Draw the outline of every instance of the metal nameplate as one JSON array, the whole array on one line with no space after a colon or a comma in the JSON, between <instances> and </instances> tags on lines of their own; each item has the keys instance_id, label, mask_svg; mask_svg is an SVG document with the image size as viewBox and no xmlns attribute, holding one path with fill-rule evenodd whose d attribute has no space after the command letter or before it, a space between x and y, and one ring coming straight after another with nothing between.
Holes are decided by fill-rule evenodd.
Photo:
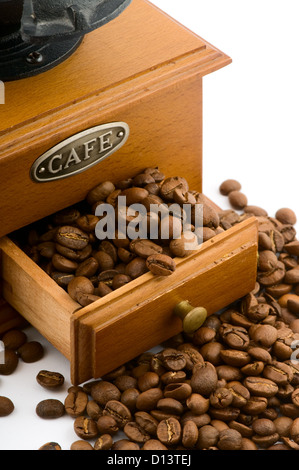
<instances>
[{"instance_id":1,"label":"metal nameplate","mask_svg":"<svg viewBox=\"0 0 299 470\"><path fill-rule=\"evenodd\" d=\"M30 171L30 175L33 181L39 183L50 182L71 176L82 172L97 164L109 156L123 146L127 140L129 135L129 126L123 122L115 122L97 126L86 130L71 137L65 140L49 150L37 159L32 166Z\"/></svg>"}]
</instances>

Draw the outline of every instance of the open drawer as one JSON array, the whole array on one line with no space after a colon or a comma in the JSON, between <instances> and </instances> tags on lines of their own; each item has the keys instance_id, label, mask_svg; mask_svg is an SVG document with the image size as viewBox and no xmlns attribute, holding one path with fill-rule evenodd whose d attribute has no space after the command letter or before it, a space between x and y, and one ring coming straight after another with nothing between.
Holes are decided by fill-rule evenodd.
<instances>
[{"instance_id":1,"label":"open drawer","mask_svg":"<svg viewBox=\"0 0 299 470\"><path fill-rule=\"evenodd\" d=\"M156 277L149 273L145 274L90 305L83 308L77 303L16 245L7 236L0 239L0 249L2 253L1 272L4 299L13 307L66 357L70 360L72 383L78 384L93 378L97 378L182 331L182 321L172 313L174 308L181 300L188 300L195 306L204 306L210 315L248 293L255 286L257 262L257 220L252 217L215 236L202 244L197 252L185 258L177 258L177 269L170 277Z\"/></svg>"}]
</instances>

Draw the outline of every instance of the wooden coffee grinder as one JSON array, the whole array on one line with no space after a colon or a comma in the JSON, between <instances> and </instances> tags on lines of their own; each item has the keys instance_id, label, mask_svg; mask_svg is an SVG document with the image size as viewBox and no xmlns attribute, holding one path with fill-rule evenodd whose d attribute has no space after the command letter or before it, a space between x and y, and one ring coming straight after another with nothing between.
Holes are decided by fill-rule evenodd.
<instances>
[{"instance_id":1,"label":"wooden coffee grinder","mask_svg":"<svg viewBox=\"0 0 299 470\"><path fill-rule=\"evenodd\" d=\"M5 83L5 104L0 105L0 241L1 263L0 269L2 305L0 316L1 332L18 324L23 317L46 337L70 362L72 383L78 383L99 377L181 331L183 322L173 312L179 301L188 300L193 306L204 306L210 315L251 291L255 287L257 256L257 224L255 218L247 219L204 243L198 252L178 261L176 271L170 276L163 278L147 273L83 309L18 247L9 236L12 232L84 199L90 189L106 179L114 182L134 176L146 167L158 166L166 176L184 176L192 189L202 192L202 80L204 76L230 63L229 57L172 19L146 0L131 0L76 1L76 7L69 7L67 1L0 0L0 79Z\"/></svg>"}]
</instances>

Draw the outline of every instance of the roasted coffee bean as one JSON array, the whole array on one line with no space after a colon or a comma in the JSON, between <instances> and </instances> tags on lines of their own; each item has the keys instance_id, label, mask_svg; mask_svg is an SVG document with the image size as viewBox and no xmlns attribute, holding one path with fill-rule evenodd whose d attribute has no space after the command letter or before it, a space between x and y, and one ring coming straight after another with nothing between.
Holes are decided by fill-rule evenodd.
<instances>
[{"instance_id":1,"label":"roasted coffee bean","mask_svg":"<svg viewBox=\"0 0 299 470\"><path fill-rule=\"evenodd\" d=\"M105 406L107 402L111 400L115 400L117 401L121 398L121 393L119 389L113 384L103 380L99 382L92 385L90 393L92 397L99 405L104 406Z\"/></svg>"},{"instance_id":2,"label":"roasted coffee bean","mask_svg":"<svg viewBox=\"0 0 299 470\"><path fill-rule=\"evenodd\" d=\"M112 437L108 434L104 434L102 435L96 439L94 446L94 450L107 450L111 449L112 445L113 445L113 441Z\"/></svg>"},{"instance_id":3,"label":"roasted coffee bean","mask_svg":"<svg viewBox=\"0 0 299 470\"><path fill-rule=\"evenodd\" d=\"M76 276L83 276L89 278L96 274L99 268L99 264L96 258L94 257L89 257L78 266L78 264L75 272Z\"/></svg>"},{"instance_id":4,"label":"roasted coffee bean","mask_svg":"<svg viewBox=\"0 0 299 470\"><path fill-rule=\"evenodd\" d=\"M50 442L41 446L38 450L44 451L43 450L49 451L56 450L61 450L61 446L58 443L54 442Z\"/></svg>"},{"instance_id":5,"label":"roasted coffee bean","mask_svg":"<svg viewBox=\"0 0 299 470\"><path fill-rule=\"evenodd\" d=\"M158 387L160 380L160 378L158 374L154 372L150 371L149 371L147 372L146 372L138 378L138 387L141 392L145 391L151 388Z\"/></svg>"},{"instance_id":6,"label":"roasted coffee bean","mask_svg":"<svg viewBox=\"0 0 299 470\"><path fill-rule=\"evenodd\" d=\"M157 407L156 406L159 400L163 398L163 393L161 389L159 388L151 388L141 393L140 394L137 398L136 403L136 408L141 411L148 411L152 410Z\"/></svg>"},{"instance_id":7,"label":"roasted coffee bean","mask_svg":"<svg viewBox=\"0 0 299 470\"><path fill-rule=\"evenodd\" d=\"M4 345L5 348L8 349L16 350L24 344L27 340L27 336L25 332L19 329L12 329L8 331L2 336L2 341Z\"/></svg>"},{"instance_id":8,"label":"roasted coffee bean","mask_svg":"<svg viewBox=\"0 0 299 470\"><path fill-rule=\"evenodd\" d=\"M201 415L207 412L209 408L210 404L209 398L207 398L197 393L193 393L187 398L186 403L188 409L196 415Z\"/></svg>"},{"instance_id":9,"label":"roasted coffee bean","mask_svg":"<svg viewBox=\"0 0 299 470\"><path fill-rule=\"evenodd\" d=\"M186 421L183 426L181 438L182 444L186 449L193 449L195 446L198 440L198 436L199 434L198 429L196 425L193 421Z\"/></svg>"},{"instance_id":10,"label":"roasted coffee bean","mask_svg":"<svg viewBox=\"0 0 299 470\"><path fill-rule=\"evenodd\" d=\"M80 229L72 226L63 226L57 230L56 235L56 242L64 246L73 250L83 250L88 245L89 241L89 235L84 232Z\"/></svg>"},{"instance_id":11,"label":"roasted coffee bean","mask_svg":"<svg viewBox=\"0 0 299 470\"><path fill-rule=\"evenodd\" d=\"M213 426L209 424L203 426L198 429L198 433L197 448L200 450L209 449L214 446L217 446L218 441L219 437L219 432L216 427Z\"/></svg>"},{"instance_id":12,"label":"roasted coffee bean","mask_svg":"<svg viewBox=\"0 0 299 470\"><path fill-rule=\"evenodd\" d=\"M64 288L67 288L68 285L73 278L74 280L74 274L71 274L63 272L53 272L51 275L52 279L60 286Z\"/></svg>"},{"instance_id":13,"label":"roasted coffee bean","mask_svg":"<svg viewBox=\"0 0 299 470\"><path fill-rule=\"evenodd\" d=\"M250 361L250 357L247 351L232 349L224 349L220 351L220 355L223 361L228 365L236 367L241 367L249 363Z\"/></svg>"},{"instance_id":14,"label":"roasted coffee bean","mask_svg":"<svg viewBox=\"0 0 299 470\"><path fill-rule=\"evenodd\" d=\"M126 265L125 274L129 276L131 279L135 279L146 273L148 270L147 264L145 259L140 257L136 257Z\"/></svg>"},{"instance_id":15,"label":"roasted coffee bean","mask_svg":"<svg viewBox=\"0 0 299 470\"><path fill-rule=\"evenodd\" d=\"M128 388L130 389L126 389L121 395L120 401L126 406L128 407L130 411L134 411L136 409L136 405L137 399L140 393L136 388Z\"/></svg>"},{"instance_id":16,"label":"roasted coffee bean","mask_svg":"<svg viewBox=\"0 0 299 470\"><path fill-rule=\"evenodd\" d=\"M158 421L150 414L144 411L137 411L134 415L137 424L147 433L151 436L156 436L157 427L158 425Z\"/></svg>"},{"instance_id":17,"label":"roasted coffee bean","mask_svg":"<svg viewBox=\"0 0 299 470\"><path fill-rule=\"evenodd\" d=\"M252 426L252 430L257 434L261 436L267 436L275 433L276 431L276 427L274 422L269 419L265 419L261 418L262 419L257 419L253 421Z\"/></svg>"},{"instance_id":18,"label":"roasted coffee bean","mask_svg":"<svg viewBox=\"0 0 299 470\"><path fill-rule=\"evenodd\" d=\"M233 395L231 391L227 388L221 387L213 391L210 395L210 403L212 407L217 408L224 408L228 406L232 403L233 399Z\"/></svg>"},{"instance_id":19,"label":"roasted coffee bean","mask_svg":"<svg viewBox=\"0 0 299 470\"><path fill-rule=\"evenodd\" d=\"M170 257L166 255L162 254L153 254L155 255L150 255L146 260L146 265L149 270L155 275L160 276L166 276L170 275L175 271L176 267L175 261Z\"/></svg>"},{"instance_id":20,"label":"roasted coffee bean","mask_svg":"<svg viewBox=\"0 0 299 470\"><path fill-rule=\"evenodd\" d=\"M230 204L237 210L242 209L247 206L248 200L245 194L237 190L233 190L235 191L231 191L228 196Z\"/></svg>"},{"instance_id":21,"label":"roasted coffee bean","mask_svg":"<svg viewBox=\"0 0 299 470\"><path fill-rule=\"evenodd\" d=\"M130 276L123 274L116 274L113 278L112 284L112 288L115 290L127 284L132 280Z\"/></svg>"},{"instance_id":22,"label":"roasted coffee bean","mask_svg":"<svg viewBox=\"0 0 299 470\"><path fill-rule=\"evenodd\" d=\"M97 420L97 427L100 434L107 434L114 435L118 432L119 428L119 427L114 417L109 415L101 415Z\"/></svg>"},{"instance_id":23,"label":"roasted coffee bean","mask_svg":"<svg viewBox=\"0 0 299 470\"><path fill-rule=\"evenodd\" d=\"M192 394L192 390L191 386L187 383L169 383L164 389L164 397L167 398L173 398L180 401L185 400Z\"/></svg>"},{"instance_id":24,"label":"roasted coffee bean","mask_svg":"<svg viewBox=\"0 0 299 470\"><path fill-rule=\"evenodd\" d=\"M73 417L77 417L83 415L86 409L88 401L88 395L83 391L80 390L76 391L70 391L64 402L65 410L67 414Z\"/></svg>"},{"instance_id":25,"label":"roasted coffee bean","mask_svg":"<svg viewBox=\"0 0 299 470\"><path fill-rule=\"evenodd\" d=\"M42 358L44 354L44 349L41 343L37 341L29 341L24 344L17 350L18 354L23 361L23 362L30 363L36 362Z\"/></svg>"},{"instance_id":26,"label":"roasted coffee bean","mask_svg":"<svg viewBox=\"0 0 299 470\"><path fill-rule=\"evenodd\" d=\"M178 444L181 438L181 432L182 432L180 423L178 419L171 417L168 419L162 420L157 427L157 436L160 441L165 445L172 446Z\"/></svg>"},{"instance_id":27,"label":"roasted coffee bean","mask_svg":"<svg viewBox=\"0 0 299 470\"><path fill-rule=\"evenodd\" d=\"M278 210L277 209L275 216L282 224L288 224L292 225L296 224L297 220L297 219L296 215L292 209L288 208L282 208Z\"/></svg>"},{"instance_id":28,"label":"roasted coffee bean","mask_svg":"<svg viewBox=\"0 0 299 470\"><path fill-rule=\"evenodd\" d=\"M226 196L229 195L230 192L235 191L240 191L241 189L241 185L239 182L239 181L233 179L229 179L222 182L224 183L221 184L219 189L221 194Z\"/></svg>"},{"instance_id":29,"label":"roasted coffee bean","mask_svg":"<svg viewBox=\"0 0 299 470\"><path fill-rule=\"evenodd\" d=\"M194 365L193 372L190 383L193 392L201 394L205 396L210 395L216 388L218 379L216 370L214 365L208 362L203 362L205 363L201 363Z\"/></svg>"},{"instance_id":30,"label":"roasted coffee bean","mask_svg":"<svg viewBox=\"0 0 299 470\"><path fill-rule=\"evenodd\" d=\"M184 353L171 348L167 348L162 352L161 357L162 364L169 370L174 371L178 371L183 369L186 365L186 357Z\"/></svg>"},{"instance_id":31,"label":"roasted coffee bean","mask_svg":"<svg viewBox=\"0 0 299 470\"><path fill-rule=\"evenodd\" d=\"M78 263L74 261L64 257L62 255L55 253L52 257L52 262L53 266L57 271L62 272L69 273L73 273L78 267Z\"/></svg>"},{"instance_id":32,"label":"roasted coffee bean","mask_svg":"<svg viewBox=\"0 0 299 470\"><path fill-rule=\"evenodd\" d=\"M96 438L98 434L98 430L96 422L92 419L88 417L82 416L80 416L75 419L74 424L74 430L80 439L87 440Z\"/></svg>"},{"instance_id":33,"label":"roasted coffee bean","mask_svg":"<svg viewBox=\"0 0 299 470\"><path fill-rule=\"evenodd\" d=\"M241 350L246 350L249 345L250 340L248 334L247 330L244 328L227 324L223 324L219 329L219 333L224 342L230 347L234 349Z\"/></svg>"},{"instance_id":34,"label":"roasted coffee bean","mask_svg":"<svg viewBox=\"0 0 299 470\"><path fill-rule=\"evenodd\" d=\"M78 440L74 442L73 442L70 447L70 450L78 450L82 451L87 450L94 450L93 446L88 442L83 440Z\"/></svg>"},{"instance_id":35,"label":"roasted coffee bean","mask_svg":"<svg viewBox=\"0 0 299 470\"><path fill-rule=\"evenodd\" d=\"M242 435L237 431L233 429L225 429L219 433L219 438L217 443L217 447L221 450L240 450L242 445Z\"/></svg>"},{"instance_id":36,"label":"roasted coffee bean","mask_svg":"<svg viewBox=\"0 0 299 470\"><path fill-rule=\"evenodd\" d=\"M83 231L86 233L93 232L94 232L95 229L98 222L99 222L99 218L96 216L92 214L85 214L81 216L80 216L76 221L77 226Z\"/></svg>"},{"instance_id":37,"label":"roasted coffee bean","mask_svg":"<svg viewBox=\"0 0 299 470\"><path fill-rule=\"evenodd\" d=\"M151 436L140 426L135 422L128 422L124 427L123 431L130 440L134 442L142 444L149 440Z\"/></svg>"},{"instance_id":38,"label":"roasted coffee bean","mask_svg":"<svg viewBox=\"0 0 299 470\"><path fill-rule=\"evenodd\" d=\"M53 372L45 370L41 370L37 375L36 378L37 382L43 387L49 389L55 389L61 387L64 383L64 376L61 374L57 372Z\"/></svg>"},{"instance_id":39,"label":"roasted coffee bean","mask_svg":"<svg viewBox=\"0 0 299 470\"><path fill-rule=\"evenodd\" d=\"M78 301L78 296L81 294L93 294L94 292L94 287L91 281L87 278L83 276L77 276L79 277L74 277L69 283L67 287L68 292L72 299L76 301Z\"/></svg>"},{"instance_id":40,"label":"roasted coffee bean","mask_svg":"<svg viewBox=\"0 0 299 470\"><path fill-rule=\"evenodd\" d=\"M251 394L255 396L262 397L269 397L273 396L277 393L278 389L278 387L276 383L271 380L260 377L256 377L252 376L254 377L246 377L244 380L244 384Z\"/></svg>"},{"instance_id":41,"label":"roasted coffee bean","mask_svg":"<svg viewBox=\"0 0 299 470\"><path fill-rule=\"evenodd\" d=\"M160 191L160 195L164 200L168 201L172 201L174 196L174 191L180 189L183 193L188 192L189 188L188 182L182 177L177 177L169 177L165 179L161 186Z\"/></svg>"},{"instance_id":42,"label":"roasted coffee bean","mask_svg":"<svg viewBox=\"0 0 299 470\"><path fill-rule=\"evenodd\" d=\"M108 415L113 417L117 423L117 424L122 430L126 423L130 421L132 416L130 411L124 404L119 401L115 400L111 400L106 403L103 413L104 415ZM148 392L143 392L146 393Z\"/></svg>"},{"instance_id":43,"label":"roasted coffee bean","mask_svg":"<svg viewBox=\"0 0 299 470\"><path fill-rule=\"evenodd\" d=\"M13 373L16 369L18 365L18 356L16 352L14 350L10 349L6 349L4 350L3 359L3 363L0 363L0 375L9 375Z\"/></svg>"},{"instance_id":44,"label":"roasted coffee bean","mask_svg":"<svg viewBox=\"0 0 299 470\"><path fill-rule=\"evenodd\" d=\"M65 411L65 410L64 406L62 402L56 399L46 399L42 401L37 404L36 408L36 412L38 416L44 419L55 419L60 417L64 415Z\"/></svg>"},{"instance_id":45,"label":"roasted coffee bean","mask_svg":"<svg viewBox=\"0 0 299 470\"><path fill-rule=\"evenodd\" d=\"M132 241L130 245L130 249L138 256L144 258L146 258L151 255L157 254L161 254L163 250L163 248L150 240L146 239L137 239Z\"/></svg>"},{"instance_id":46,"label":"roasted coffee bean","mask_svg":"<svg viewBox=\"0 0 299 470\"><path fill-rule=\"evenodd\" d=\"M268 379L272 380L280 386L286 385L292 381L293 377L293 373L291 368L286 364L282 362L274 361L272 361L271 364L266 365L266 366L263 371L263 376Z\"/></svg>"},{"instance_id":47,"label":"roasted coffee bean","mask_svg":"<svg viewBox=\"0 0 299 470\"><path fill-rule=\"evenodd\" d=\"M113 443L111 450L116 451L122 450L127 451L132 451L140 450L140 448L138 444L129 440L130 439L121 439Z\"/></svg>"},{"instance_id":48,"label":"roasted coffee bean","mask_svg":"<svg viewBox=\"0 0 299 470\"><path fill-rule=\"evenodd\" d=\"M147 441L146 441L142 447L141 449L144 450L156 451L157 450L167 450L167 447L158 440L156 439L151 439Z\"/></svg>"},{"instance_id":49,"label":"roasted coffee bean","mask_svg":"<svg viewBox=\"0 0 299 470\"><path fill-rule=\"evenodd\" d=\"M12 401L8 398L4 396L0 396L0 417L4 417L9 415L13 412L14 408L14 405Z\"/></svg>"},{"instance_id":50,"label":"roasted coffee bean","mask_svg":"<svg viewBox=\"0 0 299 470\"><path fill-rule=\"evenodd\" d=\"M97 202L105 200L115 189L115 188L114 184L109 181L105 181L96 186L92 189L91 189L87 195L86 199L89 204L92 205Z\"/></svg>"},{"instance_id":51,"label":"roasted coffee bean","mask_svg":"<svg viewBox=\"0 0 299 470\"><path fill-rule=\"evenodd\" d=\"M173 398L162 398L157 402L156 406L158 410L168 413L172 415L178 415L183 413L184 409L184 408L180 401L177 400Z\"/></svg>"},{"instance_id":52,"label":"roasted coffee bean","mask_svg":"<svg viewBox=\"0 0 299 470\"><path fill-rule=\"evenodd\" d=\"M103 411L102 409L95 400L89 400L86 406L86 412L89 417L96 421L97 420L102 416Z\"/></svg>"}]
</instances>

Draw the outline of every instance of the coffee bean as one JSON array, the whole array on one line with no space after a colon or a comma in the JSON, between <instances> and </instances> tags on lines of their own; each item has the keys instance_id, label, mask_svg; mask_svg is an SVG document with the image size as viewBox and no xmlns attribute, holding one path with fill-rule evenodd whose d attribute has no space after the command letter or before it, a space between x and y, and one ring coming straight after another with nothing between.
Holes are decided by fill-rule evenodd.
<instances>
[{"instance_id":1,"label":"coffee bean","mask_svg":"<svg viewBox=\"0 0 299 470\"><path fill-rule=\"evenodd\" d=\"M113 435L117 433L119 429L119 427L116 421L113 416L107 415L103 415L98 418L97 423L97 427L100 434L106 434Z\"/></svg>"},{"instance_id":2,"label":"coffee bean","mask_svg":"<svg viewBox=\"0 0 299 470\"><path fill-rule=\"evenodd\" d=\"M193 369L193 373L191 379L190 384L193 392L201 394L205 396L210 395L216 388L218 379L216 370L213 364L206 362L200 364L196 364Z\"/></svg>"},{"instance_id":3,"label":"coffee bean","mask_svg":"<svg viewBox=\"0 0 299 470\"><path fill-rule=\"evenodd\" d=\"M74 442L73 442L70 447L70 450L78 450L82 451L87 450L94 450L93 446L88 442L83 440L78 440Z\"/></svg>"},{"instance_id":4,"label":"coffee bean","mask_svg":"<svg viewBox=\"0 0 299 470\"><path fill-rule=\"evenodd\" d=\"M54 442L50 442L41 446L38 450L47 450L45 451L54 450L61 450L61 446L58 443Z\"/></svg>"},{"instance_id":5,"label":"coffee bean","mask_svg":"<svg viewBox=\"0 0 299 470\"><path fill-rule=\"evenodd\" d=\"M74 300L78 301L78 296L81 294L93 294L94 292L94 287L91 281L87 278L83 276L77 276L79 277L74 277L68 284L67 289L69 294Z\"/></svg>"},{"instance_id":6,"label":"coffee bean","mask_svg":"<svg viewBox=\"0 0 299 470\"><path fill-rule=\"evenodd\" d=\"M111 449L112 445L113 445L113 441L112 437L108 434L104 434L96 439L94 446L94 450L107 450Z\"/></svg>"},{"instance_id":7,"label":"coffee bean","mask_svg":"<svg viewBox=\"0 0 299 470\"><path fill-rule=\"evenodd\" d=\"M8 331L2 336L2 341L4 345L5 348L8 349L16 350L20 347L27 341L27 337L25 332L19 329L12 329Z\"/></svg>"},{"instance_id":8,"label":"coffee bean","mask_svg":"<svg viewBox=\"0 0 299 470\"><path fill-rule=\"evenodd\" d=\"M82 416L80 416L75 419L74 424L74 430L80 439L87 440L96 438L98 434L98 431L96 423L94 420L88 417Z\"/></svg>"},{"instance_id":9,"label":"coffee bean","mask_svg":"<svg viewBox=\"0 0 299 470\"><path fill-rule=\"evenodd\" d=\"M88 395L83 391L79 390L77 391L70 391L64 402L64 404L65 410L67 414L73 417L77 417L83 415L86 409L88 401Z\"/></svg>"},{"instance_id":10,"label":"coffee bean","mask_svg":"<svg viewBox=\"0 0 299 470\"><path fill-rule=\"evenodd\" d=\"M132 451L140 450L140 448L138 444L129 440L130 439L121 439L113 443L111 450L116 451L122 450L127 451Z\"/></svg>"},{"instance_id":11,"label":"coffee bean","mask_svg":"<svg viewBox=\"0 0 299 470\"><path fill-rule=\"evenodd\" d=\"M239 181L233 179L229 179L222 182L224 183L221 184L219 189L221 194L227 196L230 192L235 191L240 191L241 189L241 185L239 182Z\"/></svg>"},{"instance_id":12,"label":"coffee bean","mask_svg":"<svg viewBox=\"0 0 299 470\"><path fill-rule=\"evenodd\" d=\"M0 375L9 375L13 373L16 369L18 365L18 356L17 354L14 350L6 349L4 351L4 362L0 364Z\"/></svg>"},{"instance_id":13,"label":"coffee bean","mask_svg":"<svg viewBox=\"0 0 299 470\"><path fill-rule=\"evenodd\" d=\"M173 446L179 443L181 436L181 432L182 432L180 423L178 419L170 417L171 418L163 420L158 424L157 429L157 436L161 442L165 445Z\"/></svg>"},{"instance_id":14,"label":"coffee bean","mask_svg":"<svg viewBox=\"0 0 299 470\"><path fill-rule=\"evenodd\" d=\"M97 420L102 416L103 411L101 407L93 400L89 400L86 406L86 412L89 417L96 421Z\"/></svg>"},{"instance_id":15,"label":"coffee bean","mask_svg":"<svg viewBox=\"0 0 299 470\"><path fill-rule=\"evenodd\" d=\"M113 417L117 423L118 426L122 429L123 429L126 423L130 421L132 416L130 411L124 404L119 401L115 400L111 400L106 403L103 413L104 415L108 415Z\"/></svg>"},{"instance_id":16,"label":"coffee bean","mask_svg":"<svg viewBox=\"0 0 299 470\"><path fill-rule=\"evenodd\" d=\"M12 401L8 398L4 396L0 396L0 417L4 417L9 415L13 412L14 408L14 405Z\"/></svg>"},{"instance_id":17,"label":"coffee bean","mask_svg":"<svg viewBox=\"0 0 299 470\"><path fill-rule=\"evenodd\" d=\"M288 208L282 208L278 210L277 209L275 216L281 223L286 224L295 225L297 220L296 215L292 209Z\"/></svg>"},{"instance_id":18,"label":"coffee bean","mask_svg":"<svg viewBox=\"0 0 299 470\"><path fill-rule=\"evenodd\" d=\"M147 433L151 436L156 436L157 427L158 425L158 421L150 414L144 411L137 411L134 416L135 419L137 424Z\"/></svg>"},{"instance_id":19,"label":"coffee bean","mask_svg":"<svg viewBox=\"0 0 299 470\"><path fill-rule=\"evenodd\" d=\"M143 444L142 450L148 450L152 451L161 450L167 450L167 447L158 440L156 439L151 439L147 441Z\"/></svg>"},{"instance_id":20,"label":"coffee bean","mask_svg":"<svg viewBox=\"0 0 299 470\"><path fill-rule=\"evenodd\" d=\"M160 194L163 199L167 201L172 201L174 196L174 191L179 189L183 192L188 192L189 188L188 182L182 177L177 177L169 177L165 179L161 186L160 190Z\"/></svg>"},{"instance_id":21,"label":"coffee bean","mask_svg":"<svg viewBox=\"0 0 299 470\"><path fill-rule=\"evenodd\" d=\"M240 450L242 445L242 438L241 434L237 431L233 429L225 429L219 433L219 439L217 445L217 447L221 450Z\"/></svg>"},{"instance_id":22,"label":"coffee bean","mask_svg":"<svg viewBox=\"0 0 299 470\"><path fill-rule=\"evenodd\" d=\"M244 383L246 387L252 395L260 397L269 397L273 396L277 393L278 389L278 387L276 383L271 380L259 377L255 377L254 376L250 377L246 377L244 381Z\"/></svg>"},{"instance_id":23,"label":"coffee bean","mask_svg":"<svg viewBox=\"0 0 299 470\"><path fill-rule=\"evenodd\" d=\"M119 389L113 384L103 380L91 386L91 395L94 400L101 406L105 406L107 402L111 400L115 400L117 401L121 398L121 393Z\"/></svg>"},{"instance_id":24,"label":"coffee bean","mask_svg":"<svg viewBox=\"0 0 299 470\"><path fill-rule=\"evenodd\" d=\"M42 358L44 354L44 349L41 343L37 341L29 341L31 342L27 342L20 347L17 352L20 357L23 361L23 362L30 363L36 362Z\"/></svg>"},{"instance_id":25,"label":"coffee bean","mask_svg":"<svg viewBox=\"0 0 299 470\"><path fill-rule=\"evenodd\" d=\"M219 432L216 427L213 426L209 424L203 426L199 428L198 432L198 436L197 447L200 450L208 449L214 446L216 446L219 438Z\"/></svg>"},{"instance_id":26,"label":"coffee bean","mask_svg":"<svg viewBox=\"0 0 299 470\"><path fill-rule=\"evenodd\" d=\"M96 216L92 214L84 214L76 220L76 223L80 229L86 233L94 232L95 229L98 222L99 222L99 218Z\"/></svg>"},{"instance_id":27,"label":"coffee bean","mask_svg":"<svg viewBox=\"0 0 299 470\"><path fill-rule=\"evenodd\" d=\"M151 388L141 393L140 394L137 398L136 403L136 408L139 410L144 411L148 411L153 410L156 406L159 400L163 398L163 393L160 388Z\"/></svg>"},{"instance_id":28,"label":"coffee bean","mask_svg":"<svg viewBox=\"0 0 299 470\"><path fill-rule=\"evenodd\" d=\"M261 436L267 436L275 433L276 431L276 427L274 423L274 422L269 419L260 418L262 419L257 419L253 421L252 426L252 430L257 434Z\"/></svg>"},{"instance_id":29,"label":"coffee bean","mask_svg":"<svg viewBox=\"0 0 299 470\"><path fill-rule=\"evenodd\" d=\"M186 357L184 353L171 348L167 348L162 352L161 357L162 364L168 369L172 371L178 371L183 369L186 365Z\"/></svg>"},{"instance_id":30,"label":"coffee bean","mask_svg":"<svg viewBox=\"0 0 299 470\"><path fill-rule=\"evenodd\" d=\"M75 272L76 276L81 276L85 277L90 278L96 274L99 268L99 264L96 258L94 257L89 257L81 263L77 267Z\"/></svg>"},{"instance_id":31,"label":"coffee bean","mask_svg":"<svg viewBox=\"0 0 299 470\"><path fill-rule=\"evenodd\" d=\"M115 188L114 184L109 181L105 181L105 182L99 184L89 191L86 198L87 202L91 205L99 201L105 200L115 189Z\"/></svg>"},{"instance_id":32,"label":"coffee bean","mask_svg":"<svg viewBox=\"0 0 299 470\"><path fill-rule=\"evenodd\" d=\"M124 427L123 431L130 440L141 444L144 443L150 439L150 434L149 434L140 426L135 422L128 422Z\"/></svg>"},{"instance_id":33,"label":"coffee bean","mask_svg":"<svg viewBox=\"0 0 299 470\"><path fill-rule=\"evenodd\" d=\"M228 196L230 204L236 209L242 209L246 206L247 206L248 201L246 195L239 191L238 191L234 190L236 191L231 191Z\"/></svg>"},{"instance_id":34,"label":"coffee bean","mask_svg":"<svg viewBox=\"0 0 299 470\"><path fill-rule=\"evenodd\" d=\"M60 417L64 415L65 411L65 409L63 403L56 399L47 399L38 403L37 407L36 408L36 412L38 416L44 419L55 419Z\"/></svg>"},{"instance_id":35,"label":"coffee bean","mask_svg":"<svg viewBox=\"0 0 299 470\"><path fill-rule=\"evenodd\" d=\"M61 387L64 383L64 376L61 374L57 372L53 372L45 370L41 370L37 375L36 378L37 382L43 387L49 389L55 389Z\"/></svg>"},{"instance_id":36,"label":"coffee bean","mask_svg":"<svg viewBox=\"0 0 299 470\"><path fill-rule=\"evenodd\" d=\"M89 240L89 235L84 232L78 228L71 226L63 226L57 230L56 235L56 242L64 246L73 250L82 250L88 246Z\"/></svg>"},{"instance_id":37,"label":"coffee bean","mask_svg":"<svg viewBox=\"0 0 299 470\"><path fill-rule=\"evenodd\" d=\"M155 275L160 276L166 276L170 275L175 271L176 267L175 261L170 257L166 255L162 254L156 254L154 255L150 255L146 260L146 265L149 270Z\"/></svg>"}]
</instances>

